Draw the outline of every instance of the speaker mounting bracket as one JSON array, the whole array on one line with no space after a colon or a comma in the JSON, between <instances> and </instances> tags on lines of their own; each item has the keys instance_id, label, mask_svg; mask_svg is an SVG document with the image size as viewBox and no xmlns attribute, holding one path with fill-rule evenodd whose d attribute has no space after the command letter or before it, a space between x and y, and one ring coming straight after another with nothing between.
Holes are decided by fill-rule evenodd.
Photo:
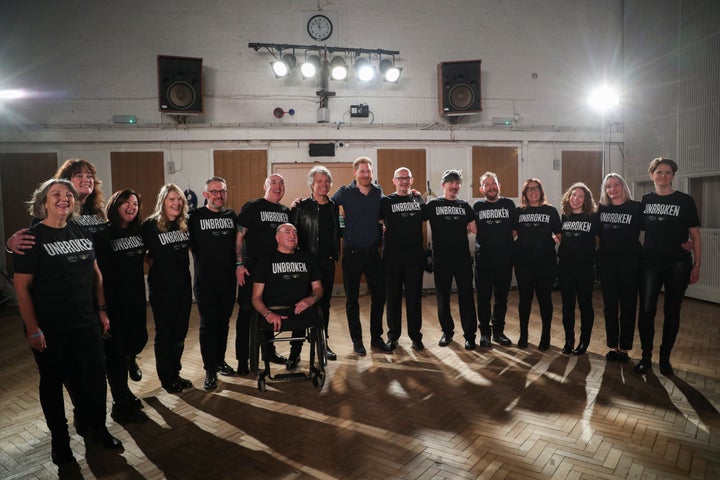
<instances>
[{"instance_id":1,"label":"speaker mounting bracket","mask_svg":"<svg viewBox=\"0 0 720 480\"><path fill-rule=\"evenodd\" d=\"M167 115L175 120L178 125L186 125L187 121L190 116L191 115L185 115L167 114Z\"/></svg>"}]
</instances>

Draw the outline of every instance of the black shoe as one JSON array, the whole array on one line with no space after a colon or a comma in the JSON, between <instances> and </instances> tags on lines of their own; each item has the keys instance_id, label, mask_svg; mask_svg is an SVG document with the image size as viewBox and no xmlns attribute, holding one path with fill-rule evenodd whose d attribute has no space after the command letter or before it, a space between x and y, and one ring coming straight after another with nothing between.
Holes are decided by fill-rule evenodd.
<instances>
[{"instance_id":1,"label":"black shoe","mask_svg":"<svg viewBox=\"0 0 720 480\"><path fill-rule=\"evenodd\" d=\"M193 385L191 381L185 378L178 376L176 381L180 384L183 389L186 389L193 388Z\"/></svg>"},{"instance_id":2,"label":"black shoe","mask_svg":"<svg viewBox=\"0 0 720 480\"><path fill-rule=\"evenodd\" d=\"M183 387L181 383L177 380L170 383L164 384L162 384L162 387L169 393L175 394L176 393L181 393L183 389Z\"/></svg>"},{"instance_id":3,"label":"black shoe","mask_svg":"<svg viewBox=\"0 0 720 480\"><path fill-rule=\"evenodd\" d=\"M360 356L365 356L367 353L366 349L362 342L354 342L353 347L354 352Z\"/></svg>"},{"instance_id":4,"label":"black shoe","mask_svg":"<svg viewBox=\"0 0 720 480\"><path fill-rule=\"evenodd\" d=\"M287 362L287 358L279 354L275 351L273 349L273 351L270 355L269 359L270 363L279 364L284 364Z\"/></svg>"},{"instance_id":5,"label":"black shoe","mask_svg":"<svg viewBox=\"0 0 720 480\"><path fill-rule=\"evenodd\" d=\"M634 368L634 372L640 374L647 374L652 368L652 363L650 358L642 358Z\"/></svg>"},{"instance_id":6,"label":"black shoe","mask_svg":"<svg viewBox=\"0 0 720 480\"><path fill-rule=\"evenodd\" d=\"M629 360L629 356L627 352L623 351L619 351L618 353L617 351L617 361L621 363L627 363Z\"/></svg>"},{"instance_id":7,"label":"black shoe","mask_svg":"<svg viewBox=\"0 0 720 480\"><path fill-rule=\"evenodd\" d=\"M479 346L485 348L491 347L491 344L490 337L486 335L481 335L479 343Z\"/></svg>"},{"instance_id":8,"label":"black shoe","mask_svg":"<svg viewBox=\"0 0 720 480\"><path fill-rule=\"evenodd\" d=\"M674 375L674 370L668 359L660 359L659 364L661 374L662 374L666 376L670 376Z\"/></svg>"},{"instance_id":9,"label":"black shoe","mask_svg":"<svg viewBox=\"0 0 720 480\"><path fill-rule=\"evenodd\" d=\"M69 436L64 435L62 440L51 439L51 461L57 465L77 462L70 447Z\"/></svg>"},{"instance_id":10,"label":"black shoe","mask_svg":"<svg viewBox=\"0 0 720 480\"><path fill-rule=\"evenodd\" d=\"M299 361L299 354L295 355L291 353L286 363L286 369L289 370L293 370L297 368Z\"/></svg>"},{"instance_id":11,"label":"black shoe","mask_svg":"<svg viewBox=\"0 0 720 480\"><path fill-rule=\"evenodd\" d=\"M520 337L517 344L518 348L524 349L528 347L528 337L527 333L521 333Z\"/></svg>"},{"instance_id":12,"label":"black shoe","mask_svg":"<svg viewBox=\"0 0 720 480\"><path fill-rule=\"evenodd\" d=\"M336 361L337 359L337 354L332 351L329 346L326 346L326 359L332 361Z\"/></svg>"},{"instance_id":13,"label":"black shoe","mask_svg":"<svg viewBox=\"0 0 720 480\"><path fill-rule=\"evenodd\" d=\"M217 369L216 370L220 375L227 376L234 376L235 374L235 370L225 362L223 360L223 362L217 365Z\"/></svg>"},{"instance_id":14,"label":"black shoe","mask_svg":"<svg viewBox=\"0 0 720 480\"><path fill-rule=\"evenodd\" d=\"M502 333L500 333L493 336L493 341L503 346L510 346L512 343L510 339Z\"/></svg>"},{"instance_id":15,"label":"black shoe","mask_svg":"<svg viewBox=\"0 0 720 480\"><path fill-rule=\"evenodd\" d=\"M619 361L620 359L620 353L622 353L615 350L611 350L606 353L605 357L607 361Z\"/></svg>"},{"instance_id":16,"label":"black shoe","mask_svg":"<svg viewBox=\"0 0 720 480\"><path fill-rule=\"evenodd\" d=\"M122 442L110 434L106 427L101 427L92 429L92 440L97 443L108 449L118 449L122 448Z\"/></svg>"},{"instance_id":17,"label":"black shoe","mask_svg":"<svg viewBox=\"0 0 720 480\"><path fill-rule=\"evenodd\" d=\"M371 348L379 350L385 353L392 353L392 348L386 343L380 339L376 340L372 340L371 343Z\"/></svg>"},{"instance_id":18,"label":"black shoe","mask_svg":"<svg viewBox=\"0 0 720 480\"><path fill-rule=\"evenodd\" d=\"M423 342L420 340L413 340L411 345L413 349L417 351L421 351L425 349Z\"/></svg>"},{"instance_id":19,"label":"black shoe","mask_svg":"<svg viewBox=\"0 0 720 480\"><path fill-rule=\"evenodd\" d=\"M397 348L398 344L398 342L394 340L388 340L386 343L386 345L389 349L393 351Z\"/></svg>"},{"instance_id":20,"label":"black shoe","mask_svg":"<svg viewBox=\"0 0 720 480\"><path fill-rule=\"evenodd\" d=\"M561 352L563 354L568 355L571 353L573 353L572 345L568 343L566 343L563 348Z\"/></svg>"},{"instance_id":21,"label":"black shoe","mask_svg":"<svg viewBox=\"0 0 720 480\"><path fill-rule=\"evenodd\" d=\"M111 411L111 416L118 424L137 423L142 423L148 420L149 417L141 410L131 405L126 405L122 407L114 404Z\"/></svg>"},{"instance_id":22,"label":"black shoe","mask_svg":"<svg viewBox=\"0 0 720 480\"><path fill-rule=\"evenodd\" d=\"M237 370L237 374L240 375L247 375L251 372L250 371L247 360L243 362L239 362Z\"/></svg>"},{"instance_id":23,"label":"black shoe","mask_svg":"<svg viewBox=\"0 0 720 480\"><path fill-rule=\"evenodd\" d=\"M541 339L539 343L538 348L539 350L544 351L548 350L550 347L550 341L549 337L541 336Z\"/></svg>"},{"instance_id":24,"label":"black shoe","mask_svg":"<svg viewBox=\"0 0 720 480\"><path fill-rule=\"evenodd\" d=\"M475 340L473 339L466 339L465 344L465 349L468 350L475 350L476 346Z\"/></svg>"},{"instance_id":25,"label":"black shoe","mask_svg":"<svg viewBox=\"0 0 720 480\"><path fill-rule=\"evenodd\" d=\"M587 350L587 346L584 342L580 342L576 348L571 352L576 355L581 355L585 354Z\"/></svg>"},{"instance_id":26,"label":"black shoe","mask_svg":"<svg viewBox=\"0 0 720 480\"><path fill-rule=\"evenodd\" d=\"M130 379L136 382L140 381L142 378L142 372L136 360L136 356L129 356L128 359L128 374Z\"/></svg>"},{"instance_id":27,"label":"black shoe","mask_svg":"<svg viewBox=\"0 0 720 480\"><path fill-rule=\"evenodd\" d=\"M204 384L204 389L207 390L215 390L217 387L217 373L215 372L210 371L206 371L206 374Z\"/></svg>"},{"instance_id":28,"label":"black shoe","mask_svg":"<svg viewBox=\"0 0 720 480\"><path fill-rule=\"evenodd\" d=\"M443 334L443 335L437 344L441 347L447 347L452 341L452 335Z\"/></svg>"}]
</instances>

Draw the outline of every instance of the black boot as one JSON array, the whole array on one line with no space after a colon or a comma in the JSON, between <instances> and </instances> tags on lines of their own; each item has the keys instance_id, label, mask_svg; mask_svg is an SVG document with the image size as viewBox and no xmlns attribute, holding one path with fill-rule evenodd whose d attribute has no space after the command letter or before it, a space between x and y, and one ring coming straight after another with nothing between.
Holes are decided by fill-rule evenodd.
<instances>
[{"instance_id":1,"label":"black boot","mask_svg":"<svg viewBox=\"0 0 720 480\"><path fill-rule=\"evenodd\" d=\"M63 432L52 433L51 444L51 461L57 465L75 462L76 461L73 455L73 453L70 447L70 437L66 426Z\"/></svg>"}]
</instances>

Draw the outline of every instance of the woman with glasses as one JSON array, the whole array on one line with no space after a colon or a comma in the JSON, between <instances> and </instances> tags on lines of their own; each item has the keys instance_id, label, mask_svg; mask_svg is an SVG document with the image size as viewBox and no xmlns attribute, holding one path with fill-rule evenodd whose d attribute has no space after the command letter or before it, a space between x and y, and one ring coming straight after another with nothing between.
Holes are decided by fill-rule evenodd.
<instances>
[{"instance_id":1,"label":"woman with glasses","mask_svg":"<svg viewBox=\"0 0 720 480\"><path fill-rule=\"evenodd\" d=\"M557 261L555 245L560 242L561 232L561 220L557 210L547 203L540 179L532 178L525 181L522 190L520 206L515 210L514 231L516 239L515 273L519 292L520 337L518 341L518 348L528 348L528 328L533 296L537 295L542 324L541 336L538 348L542 350L548 350L550 346L550 333L553 311L552 292L557 270Z\"/></svg>"}]
</instances>

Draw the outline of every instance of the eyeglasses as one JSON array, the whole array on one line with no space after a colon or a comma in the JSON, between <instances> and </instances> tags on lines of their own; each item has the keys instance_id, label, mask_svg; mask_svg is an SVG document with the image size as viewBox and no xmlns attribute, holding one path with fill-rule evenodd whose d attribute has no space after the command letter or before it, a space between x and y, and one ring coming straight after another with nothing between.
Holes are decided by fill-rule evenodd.
<instances>
[{"instance_id":1,"label":"eyeglasses","mask_svg":"<svg viewBox=\"0 0 720 480\"><path fill-rule=\"evenodd\" d=\"M396 180L401 181L408 181L412 179L412 177L408 176L404 176L400 177L394 177Z\"/></svg>"},{"instance_id":2,"label":"eyeglasses","mask_svg":"<svg viewBox=\"0 0 720 480\"><path fill-rule=\"evenodd\" d=\"M529 186L528 188L527 186L527 191L530 192L538 192L542 189L538 186Z\"/></svg>"},{"instance_id":3,"label":"eyeglasses","mask_svg":"<svg viewBox=\"0 0 720 480\"><path fill-rule=\"evenodd\" d=\"M214 196L225 195L227 194L227 190L223 189L224 190L210 190L207 192Z\"/></svg>"}]
</instances>

